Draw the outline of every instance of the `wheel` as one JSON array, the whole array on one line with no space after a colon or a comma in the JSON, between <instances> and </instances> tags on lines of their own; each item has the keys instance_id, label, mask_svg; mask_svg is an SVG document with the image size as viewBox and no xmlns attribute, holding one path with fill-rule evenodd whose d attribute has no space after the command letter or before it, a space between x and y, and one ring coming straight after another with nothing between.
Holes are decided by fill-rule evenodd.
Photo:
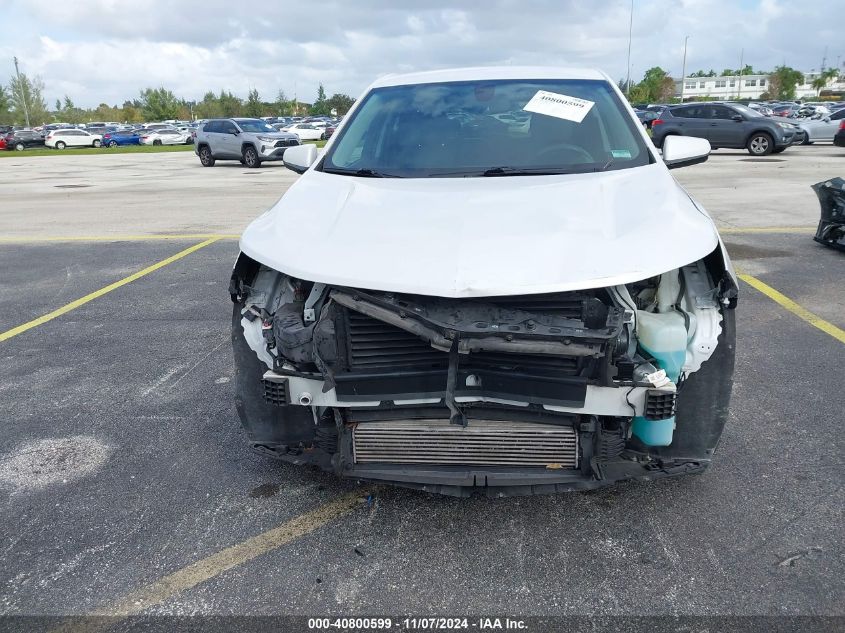
<instances>
[{"instance_id":1,"label":"wheel","mask_svg":"<svg viewBox=\"0 0 845 633\"><path fill-rule=\"evenodd\" d=\"M812 144L812 141L810 140L809 133L805 131L805 136L801 143L803 145L808 145Z\"/></svg>"},{"instance_id":2,"label":"wheel","mask_svg":"<svg viewBox=\"0 0 845 633\"><path fill-rule=\"evenodd\" d=\"M202 146L199 151L199 155L201 163L204 167L213 167L215 163L215 160L208 146Z\"/></svg>"},{"instance_id":3,"label":"wheel","mask_svg":"<svg viewBox=\"0 0 845 633\"><path fill-rule=\"evenodd\" d=\"M25 145L22 143L18 143L14 145L16 151L22 151L25 149Z\"/></svg>"},{"instance_id":4,"label":"wheel","mask_svg":"<svg viewBox=\"0 0 845 633\"><path fill-rule=\"evenodd\" d=\"M774 148L773 138L768 133L762 132L756 132L749 139L746 146L748 152L753 155L757 156L761 156L770 154Z\"/></svg>"},{"instance_id":5,"label":"wheel","mask_svg":"<svg viewBox=\"0 0 845 633\"><path fill-rule=\"evenodd\" d=\"M119 144L115 141L113 140L108 143L108 147L113 148L117 146Z\"/></svg>"},{"instance_id":6,"label":"wheel","mask_svg":"<svg viewBox=\"0 0 845 633\"><path fill-rule=\"evenodd\" d=\"M325 133L322 133L319 140L324 141L326 140L326 136Z\"/></svg>"},{"instance_id":7,"label":"wheel","mask_svg":"<svg viewBox=\"0 0 845 633\"><path fill-rule=\"evenodd\" d=\"M187 145L192 145L194 142L194 138L189 136L186 140L185 143Z\"/></svg>"},{"instance_id":8,"label":"wheel","mask_svg":"<svg viewBox=\"0 0 845 633\"><path fill-rule=\"evenodd\" d=\"M261 166L261 162L258 156L257 152L253 146L247 146L243 151L243 161L247 168L258 168Z\"/></svg>"},{"instance_id":9,"label":"wheel","mask_svg":"<svg viewBox=\"0 0 845 633\"><path fill-rule=\"evenodd\" d=\"M56 142L55 147L56 149L61 150L65 149L66 145L66 143L61 141L57 141L59 142Z\"/></svg>"},{"instance_id":10,"label":"wheel","mask_svg":"<svg viewBox=\"0 0 845 633\"><path fill-rule=\"evenodd\" d=\"M162 145L162 141L158 139L156 139L153 141L153 145L156 146L160 146Z\"/></svg>"},{"instance_id":11,"label":"wheel","mask_svg":"<svg viewBox=\"0 0 845 633\"><path fill-rule=\"evenodd\" d=\"M102 144L100 140L96 139L93 142L93 146L94 148L98 148L101 147Z\"/></svg>"}]
</instances>

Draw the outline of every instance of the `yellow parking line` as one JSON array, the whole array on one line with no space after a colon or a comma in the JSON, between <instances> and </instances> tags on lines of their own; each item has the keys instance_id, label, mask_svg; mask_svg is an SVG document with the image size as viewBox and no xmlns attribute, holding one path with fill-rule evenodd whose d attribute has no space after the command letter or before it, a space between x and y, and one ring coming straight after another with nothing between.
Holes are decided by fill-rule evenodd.
<instances>
[{"instance_id":1,"label":"yellow parking line","mask_svg":"<svg viewBox=\"0 0 845 633\"><path fill-rule=\"evenodd\" d=\"M102 242L135 241L180 240L209 239L213 238L222 239L237 239L241 236L235 234L160 234L156 235L122 235L68 236L0 237L0 243L28 243L51 242Z\"/></svg>"},{"instance_id":2,"label":"yellow parking line","mask_svg":"<svg viewBox=\"0 0 845 633\"><path fill-rule=\"evenodd\" d=\"M263 533L224 549L178 570L121 598L117 602L99 609L89 617L69 622L53 630L52 633L67 633L81 631L91 632L112 626L116 623L106 616L122 618L138 614L206 581L262 555L279 548L320 528L328 523L361 507L368 491L357 490L341 496Z\"/></svg>"},{"instance_id":3,"label":"yellow parking line","mask_svg":"<svg viewBox=\"0 0 845 633\"><path fill-rule=\"evenodd\" d=\"M183 250L172 256L158 262L131 275L69 303L45 315L1 333L0 334L0 342L4 341L50 321L79 307L114 290L130 283L186 256L219 240L219 237L213 237Z\"/></svg>"},{"instance_id":4,"label":"yellow parking line","mask_svg":"<svg viewBox=\"0 0 845 633\"><path fill-rule=\"evenodd\" d=\"M719 232L723 234L764 233L802 233L815 232L817 227L809 226L794 226L792 227L717 227Z\"/></svg>"},{"instance_id":5,"label":"yellow parking line","mask_svg":"<svg viewBox=\"0 0 845 633\"><path fill-rule=\"evenodd\" d=\"M836 339L845 345L845 331L804 308L778 291L753 276L746 274L739 274L738 277L789 311L810 324Z\"/></svg>"}]
</instances>

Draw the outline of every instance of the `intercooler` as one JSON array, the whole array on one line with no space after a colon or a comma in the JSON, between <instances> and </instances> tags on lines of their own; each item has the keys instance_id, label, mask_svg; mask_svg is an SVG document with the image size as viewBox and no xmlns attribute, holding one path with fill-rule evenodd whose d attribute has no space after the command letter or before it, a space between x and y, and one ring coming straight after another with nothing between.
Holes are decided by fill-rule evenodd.
<instances>
[{"instance_id":1,"label":"intercooler","mask_svg":"<svg viewBox=\"0 0 845 633\"><path fill-rule=\"evenodd\" d=\"M532 466L573 469L578 466L578 437L573 428L568 426L487 420L471 420L466 427L450 424L448 420L431 419L408 421L384 421L361 423L354 426L352 434L354 459L356 463L371 463L509 466L513 467Z\"/></svg>"}]
</instances>

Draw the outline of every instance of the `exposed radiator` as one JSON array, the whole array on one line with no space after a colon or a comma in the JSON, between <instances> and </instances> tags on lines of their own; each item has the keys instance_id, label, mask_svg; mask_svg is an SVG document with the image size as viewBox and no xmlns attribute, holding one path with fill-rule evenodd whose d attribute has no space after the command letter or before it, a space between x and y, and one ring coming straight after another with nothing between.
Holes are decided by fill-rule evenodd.
<instances>
[{"instance_id":1,"label":"exposed radiator","mask_svg":"<svg viewBox=\"0 0 845 633\"><path fill-rule=\"evenodd\" d=\"M353 455L356 463L391 463L451 465L537 466L575 469L578 464L578 436L572 427L504 421L471 420L467 427L450 424L447 420L425 419L409 421L382 421L357 424L353 430Z\"/></svg>"}]
</instances>

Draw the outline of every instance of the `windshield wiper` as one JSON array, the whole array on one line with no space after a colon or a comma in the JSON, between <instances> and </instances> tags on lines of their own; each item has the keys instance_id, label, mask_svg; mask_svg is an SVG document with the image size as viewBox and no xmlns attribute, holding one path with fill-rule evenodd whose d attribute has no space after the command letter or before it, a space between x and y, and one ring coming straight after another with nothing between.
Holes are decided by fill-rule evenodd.
<instances>
[{"instance_id":1,"label":"windshield wiper","mask_svg":"<svg viewBox=\"0 0 845 633\"><path fill-rule=\"evenodd\" d=\"M323 168L324 173L329 173L341 175L348 175L360 177L377 178L398 178L402 176L377 171L368 168L358 169L330 168Z\"/></svg>"},{"instance_id":2,"label":"windshield wiper","mask_svg":"<svg viewBox=\"0 0 845 633\"><path fill-rule=\"evenodd\" d=\"M594 164L589 166L577 164L559 168L519 168L507 166L501 166L488 169L480 174L481 176L488 177L511 176L536 175L556 175L573 174L591 172L599 172L607 170L613 162L612 158L599 167Z\"/></svg>"}]
</instances>

